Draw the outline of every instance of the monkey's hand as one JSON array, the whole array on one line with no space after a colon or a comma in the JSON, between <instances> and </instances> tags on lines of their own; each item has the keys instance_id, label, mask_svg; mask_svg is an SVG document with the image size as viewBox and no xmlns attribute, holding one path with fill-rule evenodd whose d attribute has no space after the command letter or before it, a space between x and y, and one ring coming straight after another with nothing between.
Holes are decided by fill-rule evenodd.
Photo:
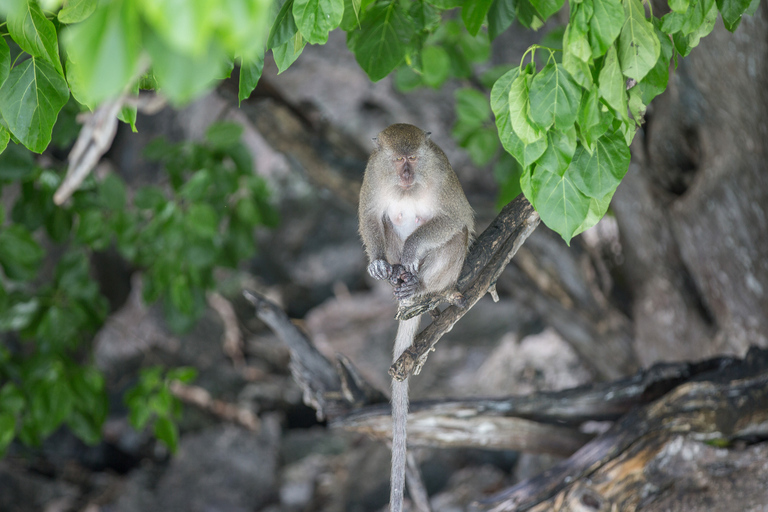
<instances>
[{"instance_id":1,"label":"monkey's hand","mask_svg":"<svg viewBox=\"0 0 768 512\"><path fill-rule=\"evenodd\" d=\"M418 287L419 282L415 275L407 270L403 265L396 265L392 267L392 275L390 278L390 282L395 288L394 293L395 297L399 300L407 299L414 295Z\"/></svg>"},{"instance_id":2,"label":"monkey's hand","mask_svg":"<svg viewBox=\"0 0 768 512\"><path fill-rule=\"evenodd\" d=\"M367 268L368 273L374 278L380 280L389 280L393 274L393 268L386 260L382 259L376 259L371 262Z\"/></svg>"}]
</instances>

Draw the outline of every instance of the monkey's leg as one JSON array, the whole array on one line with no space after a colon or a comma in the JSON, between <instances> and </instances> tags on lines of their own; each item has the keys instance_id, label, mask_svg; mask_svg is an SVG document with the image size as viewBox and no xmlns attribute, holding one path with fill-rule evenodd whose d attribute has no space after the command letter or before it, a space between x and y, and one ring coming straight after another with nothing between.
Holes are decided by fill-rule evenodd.
<instances>
[{"instance_id":1,"label":"monkey's leg","mask_svg":"<svg viewBox=\"0 0 768 512\"><path fill-rule=\"evenodd\" d=\"M443 292L454 288L462 268L466 256L468 235L465 230L456 234L441 247L433 251L425 257L420 265L418 276L420 282L419 295L431 292Z\"/></svg>"}]
</instances>

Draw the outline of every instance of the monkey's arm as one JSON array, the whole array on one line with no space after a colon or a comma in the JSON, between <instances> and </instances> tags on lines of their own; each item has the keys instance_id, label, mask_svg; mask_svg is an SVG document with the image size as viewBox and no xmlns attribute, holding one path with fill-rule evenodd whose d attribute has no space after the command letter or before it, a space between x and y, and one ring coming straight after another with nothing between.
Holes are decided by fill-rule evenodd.
<instances>
[{"instance_id":1,"label":"monkey's arm","mask_svg":"<svg viewBox=\"0 0 768 512\"><path fill-rule=\"evenodd\" d=\"M377 279L382 280L389 279L393 273L393 267L385 260L386 243L382 221L375 215L371 213L361 213L360 218L360 231L369 260L369 264L367 268L368 274Z\"/></svg>"}]
</instances>

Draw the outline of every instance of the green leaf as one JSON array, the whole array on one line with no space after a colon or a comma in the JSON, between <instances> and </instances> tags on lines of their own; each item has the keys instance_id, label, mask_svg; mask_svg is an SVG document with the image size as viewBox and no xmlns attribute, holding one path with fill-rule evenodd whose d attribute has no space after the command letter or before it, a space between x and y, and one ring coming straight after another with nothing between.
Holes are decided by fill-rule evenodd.
<instances>
[{"instance_id":1,"label":"green leaf","mask_svg":"<svg viewBox=\"0 0 768 512\"><path fill-rule=\"evenodd\" d=\"M354 30L359 27L360 23L361 7L361 0L345 0L344 15L340 27L343 30L347 32Z\"/></svg>"},{"instance_id":2,"label":"green leaf","mask_svg":"<svg viewBox=\"0 0 768 512\"><path fill-rule=\"evenodd\" d=\"M542 169L562 176L565 172L574 157L577 144L575 128L573 126L566 131L552 130L547 133L547 148L543 154L537 161L536 172L541 172Z\"/></svg>"},{"instance_id":3,"label":"green leaf","mask_svg":"<svg viewBox=\"0 0 768 512\"><path fill-rule=\"evenodd\" d=\"M499 78L494 85L491 92L491 108L495 116L495 121L498 133L503 146L511 154L514 147L518 146L519 138L515 135L510 121L509 98L511 85L519 75L519 68L513 68ZM515 141L510 137L514 137Z\"/></svg>"},{"instance_id":4,"label":"green leaf","mask_svg":"<svg viewBox=\"0 0 768 512\"><path fill-rule=\"evenodd\" d=\"M137 131L136 125L137 113L137 106L123 106L117 115L119 120L130 125L132 132L136 133ZM134 99L138 99L139 91L139 86L138 81L133 84L131 92Z\"/></svg>"},{"instance_id":5,"label":"green leaf","mask_svg":"<svg viewBox=\"0 0 768 512\"><path fill-rule=\"evenodd\" d=\"M166 378L170 381L177 380L183 383L190 383L197 377L198 373L197 369L194 367L177 367L169 371Z\"/></svg>"},{"instance_id":6,"label":"green leaf","mask_svg":"<svg viewBox=\"0 0 768 512\"><path fill-rule=\"evenodd\" d=\"M415 34L415 28L399 0L390 0L374 4L361 21L361 29L348 34L348 45L355 55L357 61L372 81L378 81L385 77L402 62L410 48L411 41Z\"/></svg>"},{"instance_id":7,"label":"green leaf","mask_svg":"<svg viewBox=\"0 0 768 512\"><path fill-rule=\"evenodd\" d=\"M99 185L99 194L102 207L107 210L117 211L121 210L125 207L126 199L126 194L125 185L118 175L114 173L109 173Z\"/></svg>"},{"instance_id":8,"label":"green leaf","mask_svg":"<svg viewBox=\"0 0 768 512\"><path fill-rule=\"evenodd\" d=\"M298 31L293 14L293 0L288 0L283 3L270 30L267 42L267 48L270 49L276 48L291 40Z\"/></svg>"},{"instance_id":9,"label":"green leaf","mask_svg":"<svg viewBox=\"0 0 768 512\"><path fill-rule=\"evenodd\" d=\"M185 274L180 274L173 277L170 290L170 299L172 304L177 310L183 314L188 315L193 312L194 303L189 281Z\"/></svg>"},{"instance_id":10,"label":"green leaf","mask_svg":"<svg viewBox=\"0 0 768 512\"><path fill-rule=\"evenodd\" d=\"M64 24L69 24L81 22L90 16L96 9L98 2L97 0L68 0L65 7L60 10L57 16L59 21Z\"/></svg>"},{"instance_id":11,"label":"green leaf","mask_svg":"<svg viewBox=\"0 0 768 512\"><path fill-rule=\"evenodd\" d=\"M564 0L531 0L531 4L541 16L542 20L546 21L549 17L557 12L561 9L564 4Z\"/></svg>"},{"instance_id":12,"label":"green leaf","mask_svg":"<svg viewBox=\"0 0 768 512\"><path fill-rule=\"evenodd\" d=\"M462 147L466 148L469 154L471 159L475 165L482 166L487 165L494 157L498 148L499 142L496 132L491 128L481 128L472 133L462 145Z\"/></svg>"},{"instance_id":13,"label":"green leaf","mask_svg":"<svg viewBox=\"0 0 768 512\"><path fill-rule=\"evenodd\" d=\"M581 226L575 231L574 236L592 227L602 219L610 206L610 202L613 196L615 191L612 191L604 197L600 199L591 198L587 216Z\"/></svg>"},{"instance_id":14,"label":"green leaf","mask_svg":"<svg viewBox=\"0 0 768 512\"><path fill-rule=\"evenodd\" d=\"M178 445L178 429L175 423L166 417L158 417L154 425L154 433L156 437L166 445L171 452L175 452Z\"/></svg>"},{"instance_id":15,"label":"green leaf","mask_svg":"<svg viewBox=\"0 0 768 512\"><path fill-rule=\"evenodd\" d=\"M4 152L7 146L10 139L10 133L0 124L0 155Z\"/></svg>"},{"instance_id":16,"label":"green leaf","mask_svg":"<svg viewBox=\"0 0 768 512\"><path fill-rule=\"evenodd\" d=\"M204 238L213 238L218 233L218 224L219 220L214 208L206 203L193 203L190 207L185 218L187 229L191 232L195 233Z\"/></svg>"},{"instance_id":17,"label":"green leaf","mask_svg":"<svg viewBox=\"0 0 768 512\"><path fill-rule=\"evenodd\" d=\"M499 192L496 204L497 208L501 208L522 193L520 185L520 176L522 172L522 168L514 158L508 152L503 152L493 168L494 177L499 185Z\"/></svg>"},{"instance_id":18,"label":"green leaf","mask_svg":"<svg viewBox=\"0 0 768 512\"><path fill-rule=\"evenodd\" d=\"M530 117L532 121L542 128L547 129L554 124L556 128L564 130L573 125L576 119L581 96L581 89L566 70L561 65L557 65L553 59L536 75L531 82L529 95L530 101Z\"/></svg>"},{"instance_id":19,"label":"green leaf","mask_svg":"<svg viewBox=\"0 0 768 512\"><path fill-rule=\"evenodd\" d=\"M520 74L511 84L509 92L509 100L510 122L513 129L518 138L525 144L531 144L544 137L545 132L533 125L529 119L528 114L530 110L529 101L529 83L530 75L526 74Z\"/></svg>"},{"instance_id":20,"label":"green leaf","mask_svg":"<svg viewBox=\"0 0 768 512\"><path fill-rule=\"evenodd\" d=\"M50 63L60 76L64 75L59 55L58 42L56 30L52 22L46 18L40 7L36 2L20 2L8 12L7 23L8 30L11 36L21 49L33 56Z\"/></svg>"},{"instance_id":21,"label":"green leaf","mask_svg":"<svg viewBox=\"0 0 768 512\"><path fill-rule=\"evenodd\" d=\"M577 149L569 170L572 181L583 194L592 198L599 199L614 191L628 170L630 159L630 151L621 133L616 132L602 137L597 141L595 151L590 155L581 145Z\"/></svg>"},{"instance_id":22,"label":"green leaf","mask_svg":"<svg viewBox=\"0 0 768 512\"><path fill-rule=\"evenodd\" d=\"M342 20L344 11L344 0L294 0L293 9L293 17L298 28L305 40L311 44L325 44L328 39L328 35L330 31L338 27Z\"/></svg>"},{"instance_id":23,"label":"green leaf","mask_svg":"<svg viewBox=\"0 0 768 512\"><path fill-rule=\"evenodd\" d=\"M667 35L657 28L654 28L661 44L661 55L653 69L649 72L643 80L634 87L641 93L642 102L646 105L650 104L651 100L666 90L669 77L669 66L674 48L673 43Z\"/></svg>"},{"instance_id":24,"label":"green leaf","mask_svg":"<svg viewBox=\"0 0 768 512\"><path fill-rule=\"evenodd\" d=\"M48 62L32 57L13 68L5 82L0 89L0 111L11 133L31 151L42 153L50 142L53 126L56 120L58 113L68 100L69 90L65 81Z\"/></svg>"},{"instance_id":25,"label":"green leaf","mask_svg":"<svg viewBox=\"0 0 768 512\"><path fill-rule=\"evenodd\" d=\"M226 149L238 144L243 132L243 127L239 123L223 121L211 124L206 131L206 139L214 149Z\"/></svg>"},{"instance_id":26,"label":"green leaf","mask_svg":"<svg viewBox=\"0 0 768 512\"><path fill-rule=\"evenodd\" d=\"M518 68L514 68L497 80L493 87L491 95L491 108L494 113L499 137L505 150L509 153L524 167L531 165L543 154L547 146L547 138L543 137L532 144L525 145L515 133L511 123L510 106L509 102L511 86L520 75Z\"/></svg>"},{"instance_id":27,"label":"green leaf","mask_svg":"<svg viewBox=\"0 0 768 512\"><path fill-rule=\"evenodd\" d=\"M422 77L423 82L433 88L439 88L449 76L450 72L450 58L447 52L441 46L431 45L425 45L422 49Z\"/></svg>"},{"instance_id":28,"label":"green leaf","mask_svg":"<svg viewBox=\"0 0 768 512\"><path fill-rule=\"evenodd\" d=\"M595 142L607 129L610 123L603 120L614 117L601 114L601 106L598 97L598 89L592 88L588 93L583 96L581 105L579 110L578 123L581 140L584 145L590 153L593 151Z\"/></svg>"},{"instance_id":29,"label":"green leaf","mask_svg":"<svg viewBox=\"0 0 768 512\"><path fill-rule=\"evenodd\" d=\"M566 47L563 51L562 65L572 77L576 83L586 89L592 88L593 82L592 71L588 63L573 55L570 50L570 47Z\"/></svg>"},{"instance_id":30,"label":"green leaf","mask_svg":"<svg viewBox=\"0 0 768 512\"><path fill-rule=\"evenodd\" d=\"M624 21L624 9L620 0L593 0L594 12L589 24L590 28L589 35L590 44L595 58L604 55L609 48L620 34Z\"/></svg>"},{"instance_id":31,"label":"green leaf","mask_svg":"<svg viewBox=\"0 0 768 512\"><path fill-rule=\"evenodd\" d=\"M44 253L42 249L27 230L17 225L12 225L0 231L0 265L9 279L26 281L34 278Z\"/></svg>"},{"instance_id":32,"label":"green leaf","mask_svg":"<svg viewBox=\"0 0 768 512\"><path fill-rule=\"evenodd\" d=\"M15 181L25 181L34 177L36 172L36 167L35 162L30 152L19 145L13 144L4 151L0 156L0 180Z\"/></svg>"},{"instance_id":33,"label":"green leaf","mask_svg":"<svg viewBox=\"0 0 768 512\"><path fill-rule=\"evenodd\" d=\"M568 245L573 235L586 219L589 209L590 199L577 189L568 171L562 176L554 173L536 170L536 172L526 172L521 179L521 187L525 195L533 205L544 223L551 229L558 232Z\"/></svg>"},{"instance_id":34,"label":"green leaf","mask_svg":"<svg viewBox=\"0 0 768 512\"><path fill-rule=\"evenodd\" d=\"M473 36L476 36L492 4L493 0L469 0L464 2L463 1L461 15L468 32Z\"/></svg>"},{"instance_id":35,"label":"green leaf","mask_svg":"<svg viewBox=\"0 0 768 512\"><path fill-rule=\"evenodd\" d=\"M153 186L138 188L134 197L134 205L139 209L154 210L158 210L164 206L167 202L165 195L159 187Z\"/></svg>"},{"instance_id":36,"label":"green leaf","mask_svg":"<svg viewBox=\"0 0 768 512\"><path fill-rule=\"evenodd\" d=\"M690 48L698 46L700 39L710 33L714 28L718 13L717 5L713 3L705 15L701 25L688 36L688 44ZM730 26L735 30L740 20L736 20L735 25L730 23L725 27Z\"/></svg>"},{"instance_id":37,"label":"green leaf","mask_svg":"<svg viewBox=\"0 0 768 512\"><path fill-rule=\"evenodd\" d=\"M627 117L627 104L625 80L620 68L616 50L615 47L611 47L606 55L598 80L600 97L622 117Z\"/></svg>"},{"instance_id":38,"label":"green leaf","mask_svg":"<svg viewBox=\"0 0 768 512\"><path fill-rule=\"evenodd\" d=\"M0 85L6 80L8 76L10 71L11 59L9 46L5 40L5 37L0 37Z\"/></svg>"},{"instance_id":39,"label":"green leaf","mask_svg":"<svg viewBox=\"0 0 768 512\"><path fill-rule=\"evenodd\" d=\"M4 311L0 311L0 332L19 331L29 326L34 319L39 309L40 304L36 297L24 302L19 302ZM2 403L0 403L0 409L2 409Z\"/></svg>"},{"instance_id":40,"label":"green leaf","mask_svg":"<svg viewBox=\"0 0 768 512\"><path fill-rule=\"evenodd\" d=\"M487 97L479 91L469 88L464 88L456 91L455 95L456 101L456 111L458 119L458 123L471 130L479 128L490 119L491 111Z\"/></svg>"},{"instance_id":41,"label":"green leaf","mask_svg":"<svg viewBox=\"0 0 768 512\"><path fill-rule=\"evenodd\" d=\"M0 457L4 455L8 446L15 436L16 430L16 419L14 415L6 412L0 412Z\"/></svg>"},{"instance_id":42,"label":"green leaf","mask_svg":"<svg viewBox=\"0 0 768 512\"><path fill-rule=\"evenodd\" d=\"M241 102L249 97L257 85L263 72L264 60L264 54L262 51L257 57L250 59L242 59L240 69L238 99Z\"/></svg>"},{"instance_id":43,"label":"green leaf","mask_svg":"<svg viewBox=\"0 0 768 512\"><path fill-rule=\"evenodd\" d=\"M140 1L141 10L143 17L157 34L161 36L165 42L177 52L192 56L198 56L204 54L211 43L211 37L214 27L216 12L215 4L197 0L187 1L167 0Z\"/></svg>"},{"instance_id":44,"label":"green leaf","mask_svg":"<svg viewBox=\"0 0 768 512\"><path fill-rule=\"evenodd\" d=\"M683 16L684 21L680 30L685 36L700 31L702 25L706 23L706 19L713 8L717 5L715 0L693 0L690 10Z\"/></svg>"},{"instance_id":45,"label":"green leaf","mask_svg":"<svg viewBox=\"0 0 768 512\"><path fill-rule=\"evenodd\" d=\"M668 4L671 10L677 13L683 14L689 9L690 0L669 0Z\"/></svg>"},{"instance_id":46,"label":"green leaf","mask_svg":"<svg viewBox=\"0 0 768 512\"><path fill-rule=\"evenodd\" d=\"M510 0L493 0L487 15L488 23L488 32L490 40L493 40L510 26L515 18L515 3Z\"/></svg>"},{"instance_id":47,"label":"green leaf","mask_svg":"<svg viewBox=\"0 0 768 512\"><path fill-rule=\"evenodd\" d=\"M23 411L26 405L26 401L23 394L16 385L11 382L6 382L0 389L0 410L13 414L17 414Z\"/></svg>"},{"instance_id":48,"label":"green leaf","mask_svg":"<svg viewBox=\"0 0 768 512\"><path fill-rule=\"evenodd\" d=\"M213 45L209 46L205 52L198 56L192 56L179 52L167 44L160 38L149 32L145 38L145 46L153 61L153 71L161 91L176 105L187 103L199 94L215 85L215 80L221 76L228 61L225 55Z\"/></svg>"},{"instance_id":49,"label":"green leaf","mask_svg":"<svg viewBox=\"0 0 768 512\"><path fill-rule=\"evenodd\" d=\"M67 78L70 83L74 80L78 85L78 101L87 105L93 106L108 98L121 93L137 73L138 59L142 47L141 42L140 21L135 2L124 0L117 0L100 5L92 15L82 22L69 26L63 34L68 60ZM70 70L70 62L74 62L74 69Z\"/></svg>"},{"instance_id":50,"label":"green leaf","mask_svg":"<svg viewBox=\"0 0 768 512\"><path fill-rule=\"evenodd\" d=\"M641 0L623 0L626 20L620 34L618 41L618 56L622 71L625 76L641 81L650 70L655 66L660 54L660 43L655 34L653 25L645 17L645 11Z\"/></svg>"},{"instance_id":51,"label":"green leaf","mask_svg":"<svg viewBox=\"0 0 768 512\"><path fill-rule=\"evenodd\" d=\"M575 5L571 14L570 21L563 35L563 48L575 57L586 63L590 63L593 53L588 37L591 3L586 3L590 0L586 0L581 3Z\"/></svg>"},{"instance_id":52,"label":"green leaf","mask_svg":"<svg viewBox=\"0 0 768 512\"><path fill-rule=\"evenodd\" d=\"M301 34L297 32L292 39L272 50L274 59L278 68L278 75L288 69L293 62L297 59L302 52L306 44L306 43Z\"/></svg>"}]
</instances>

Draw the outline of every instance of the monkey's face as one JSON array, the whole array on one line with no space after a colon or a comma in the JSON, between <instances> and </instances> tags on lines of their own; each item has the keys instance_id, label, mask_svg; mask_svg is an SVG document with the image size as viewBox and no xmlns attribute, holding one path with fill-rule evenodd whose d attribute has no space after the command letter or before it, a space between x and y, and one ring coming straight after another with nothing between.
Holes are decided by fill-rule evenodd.
<instances>
[{"instance_id":1,"label":"monkey's face","mask_svg":"<svg viewBox=\"0 0 768 512\"><path fill-rule=\"evenodd\" d=\"M415 180L416 167L418 162L418 156L413 154L409 155L394 155L394 164L398 180L398 184L403 190L407 190L413 187Z\"/></svg>"}]
</instances>

